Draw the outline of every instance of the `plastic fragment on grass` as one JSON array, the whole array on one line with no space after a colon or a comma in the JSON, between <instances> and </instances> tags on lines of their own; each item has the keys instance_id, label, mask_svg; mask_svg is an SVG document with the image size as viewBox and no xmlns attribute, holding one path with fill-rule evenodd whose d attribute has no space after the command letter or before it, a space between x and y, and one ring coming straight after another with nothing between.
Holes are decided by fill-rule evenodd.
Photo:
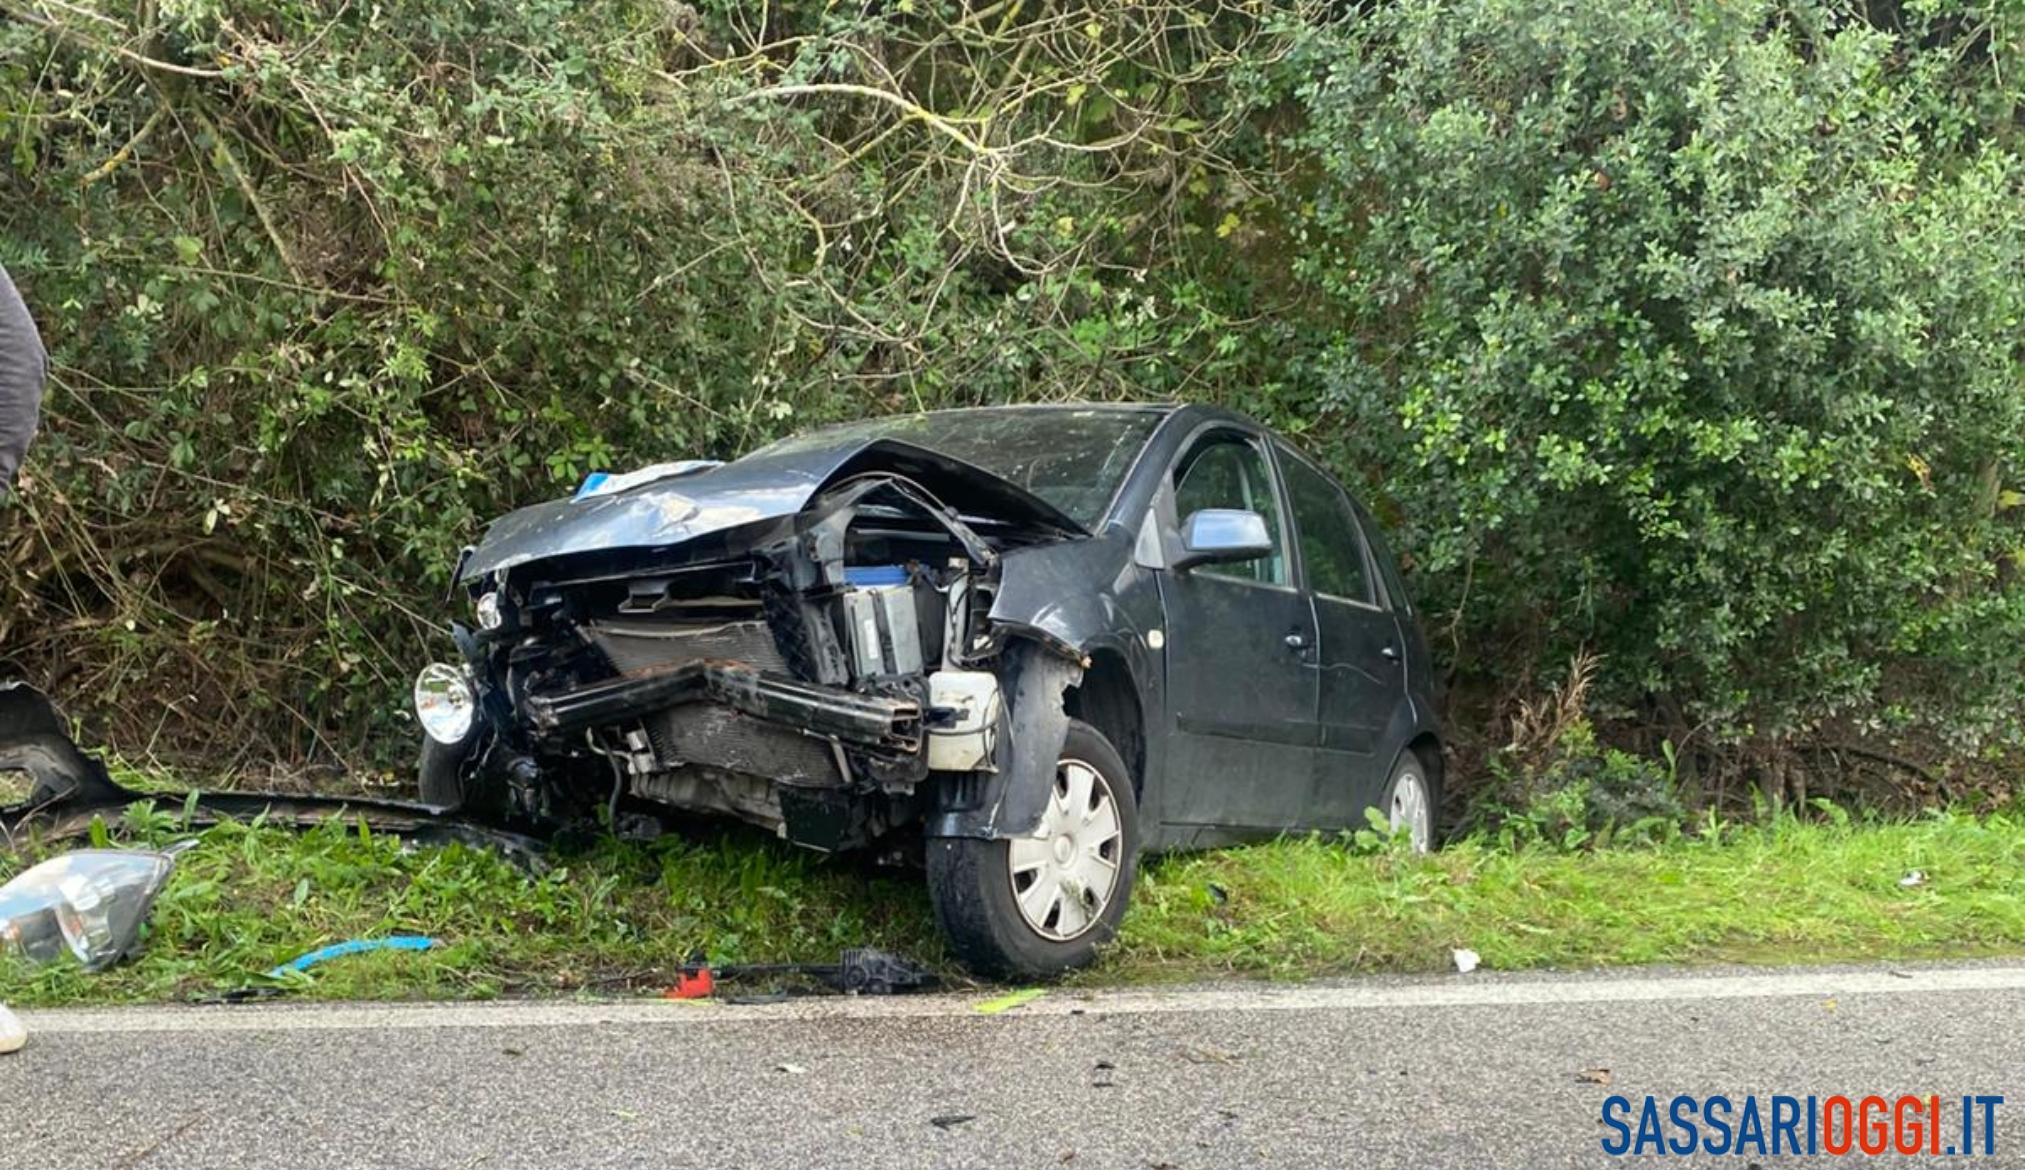
<instances>
[{"instance_id":1,"label":"plastic fragment on grass","mask_svg":"<svg viewBox=\"0 0 2025 1170\"><path fill-rule=\"evenodd\" d=\"M1481 962L1481 958L1476 951L1464 948L1458 948L1451 951L1454 964L1458 973L1467 974L1476 970Z\"/></svg>"},{"instance_id":2,"label":"plastic fragment on grass","mask_svg":"<svg viewBox=\"0 0 2025 1170\"><path fill-rule=\"evenodd\" d=\"M1045 988L1024 988L979 1004L975 1008L976 1013L991 1015L999 1014L1026 1004L1045 996L1047 992Z\"/></svg>"},{"instance_id":3,"label":"plastic fragment on grass","mask_svg":"<svg viewBox=\"0 0 2025 1170\"><path fill-rule=\"evenodd\" d=\"M26 1029L17 1016L4 1005L0 1005L0 1055L19 1051L26 1043L27 1039Z\"/></svg>"},{"instance_id":4,"label":"plastic fragment on grass","mask_svg":"<svg viewBox=\"0 0 2025 1170\"><path fill-rule=\"evenodd\" d=\"M1924 871L1915 869L1910 871L1897 882L1901 888L1915 888L1926 883L1927 877Z\"/></svg>"},{"instance_id":5,"label":"plastic fragment on grass","mask_svg":"<svg viewBox=\"0 0 2025 1170\"><path fill-rule=\"evenodd\" d=\"M413 951L425 951L439 945L433 938L418 936L391 936L377 939L357 939L330 945L304 954L267 972L268 978L279 978L290 972L306 972L313 966L331 959L357 954L386 950Z\"/></svg>"},{"instance_id":6,"label":"plastic fragment on grass","mask_svg":"<svg viewBox=\"0 0 2025 1170\"><path fill-rule=\"evenodd\" d=\"M44 964L75 958L88 971L99 971L137 950L141 930L173 867L175 858L166 852L95 848L72 851L39 863L0 886L0 952L15 954L32 964Z\"/></svg>"}]
</instances>

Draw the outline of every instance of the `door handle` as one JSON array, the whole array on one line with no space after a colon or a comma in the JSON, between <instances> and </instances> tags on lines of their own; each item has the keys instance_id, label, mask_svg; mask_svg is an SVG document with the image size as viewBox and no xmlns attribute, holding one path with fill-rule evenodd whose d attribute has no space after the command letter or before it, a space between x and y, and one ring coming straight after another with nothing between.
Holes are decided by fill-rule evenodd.
<instances>
[{"instance_id":1,"label":"door handle","mask_svg":"<svg viewBox=\"0 0 2025 1170\"><path fill-rule=\"evenodd\" d=\"M1285 645L1291 649L1298 651L1305 649L1307 644L1305 636L1298 632L1289 632L1283 639Z\"/></svg>"},{"instance_id":2,"label":"door handle","mask_svg":"<svg viewBox=\"0 0 2025 1170\"><path fill-rule=\"evenodd\" d=\"M1388 661L1397 662L1399 657L1398 652L1394 646L1389 643L1381 651L1382 654Z\"/></svg>"}]
</instances>

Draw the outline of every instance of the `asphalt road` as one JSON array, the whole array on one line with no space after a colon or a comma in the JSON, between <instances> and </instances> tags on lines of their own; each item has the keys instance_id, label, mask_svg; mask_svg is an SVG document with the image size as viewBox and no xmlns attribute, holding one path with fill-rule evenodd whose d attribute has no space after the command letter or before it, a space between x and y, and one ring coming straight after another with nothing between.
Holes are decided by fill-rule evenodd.
<instances>
[{"instance_id":1,"label":"asphalt road","mask_svg":"<svg viewBox=\"0 0 2025 1170\"><path fill-rule=\"evenodd\" d=\"M1914 1162L1903 1158L1619 1158L1602 1153L1599 1108L1607 1094L1999 1094L1997 1156L1935 1160L1982 1167L2025 1167L2025 966L1993 965L1791 972L1548 976L1474 975L1289 987L1055 993L999 1015L979 1014L977 997L842 1000L748 1007L651 1001L445 1006L265 1006L22 1013L32 1037L25 1052L0 1059L0 1168L433 1168L734 1167L1406 1168L1410 1170L1695 1165L1780 1167Z\"/></svg>"}]
</instances>

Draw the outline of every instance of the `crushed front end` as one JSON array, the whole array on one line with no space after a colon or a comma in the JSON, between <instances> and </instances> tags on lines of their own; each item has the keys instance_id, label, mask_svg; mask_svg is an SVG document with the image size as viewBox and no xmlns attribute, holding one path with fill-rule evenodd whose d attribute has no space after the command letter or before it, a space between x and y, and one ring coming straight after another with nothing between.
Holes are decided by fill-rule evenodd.
<instances>
[{"instance_id":1,"label":"crushed front end","mask_svg":"<svg viewBox=\"0 0 2025 1170\"><path fill-rule=\"evenodd\" d=\"M1044 535L1009 524L988 538L918 481L897 471L866 471L801 487L792 507L728 502L710 490L708 466L645 489L662 507L688 509L686 538L664 546L599 545L595 535L527 546L553 555L501 556L464 573L477 621L455 629L464 663L430 668L417 685L417 708L431 739L423 756L424 801L454 803L516 823L552 826L670 810L736 817L823 851L863 846L921 817L931 774L993 770L1005 711L994 666L1001 650L987 617L998 574L998 546Z\"/></svg>"}]
</instances>

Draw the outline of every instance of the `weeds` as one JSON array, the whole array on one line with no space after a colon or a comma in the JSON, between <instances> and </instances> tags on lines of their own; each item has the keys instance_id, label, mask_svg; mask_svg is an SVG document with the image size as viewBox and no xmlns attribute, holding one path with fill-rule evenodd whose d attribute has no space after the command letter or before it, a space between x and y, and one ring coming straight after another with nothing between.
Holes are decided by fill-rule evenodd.
<instances>
[{"instance_id":1,"label":"weeds","mask_svg":"<svg viewBox=\"0 0 2025 1170\"><path fill-rule=\"evenodd\" d=\"M1493 969L1737 960L1786 962L2001 954L2025 949L2025 898L2014 878L2025 864L2025 825L2014 815L1935 814L1893 823L1834 812L1809 821L1784 813L1747 827L1709 818L1640 843L1575 849L1543 832L1477 833L1432 856L1416 857L1375 829L1341 841L1307 838L1156 861L1146 866L1120 941L1084 982L1445 969L1451 947L1469 946ZM491 853L458 845L422 849L336 821L302 834L256 824L227 824L201 831L157 905L141 955L101 975L0 961L0 1001L29 1005L198 998L267 982L259 973L327 942L397 933L427 933L446 944L428 953L350 957L290 983L299 993L326 998L492 997L660 987L694 950L724 961L830 960L844 946L868 944L908 953L950 974L918 878L819 858L744 831L642 844L606 841L557 856L549 872L531 876ZM180 808L141 806L107 838L152 845L185 836ZM1898 884L1911 869L1927 875L1916 887ZM0 880L25 862L0 858Z\"/></svg>"}]
</instances>

